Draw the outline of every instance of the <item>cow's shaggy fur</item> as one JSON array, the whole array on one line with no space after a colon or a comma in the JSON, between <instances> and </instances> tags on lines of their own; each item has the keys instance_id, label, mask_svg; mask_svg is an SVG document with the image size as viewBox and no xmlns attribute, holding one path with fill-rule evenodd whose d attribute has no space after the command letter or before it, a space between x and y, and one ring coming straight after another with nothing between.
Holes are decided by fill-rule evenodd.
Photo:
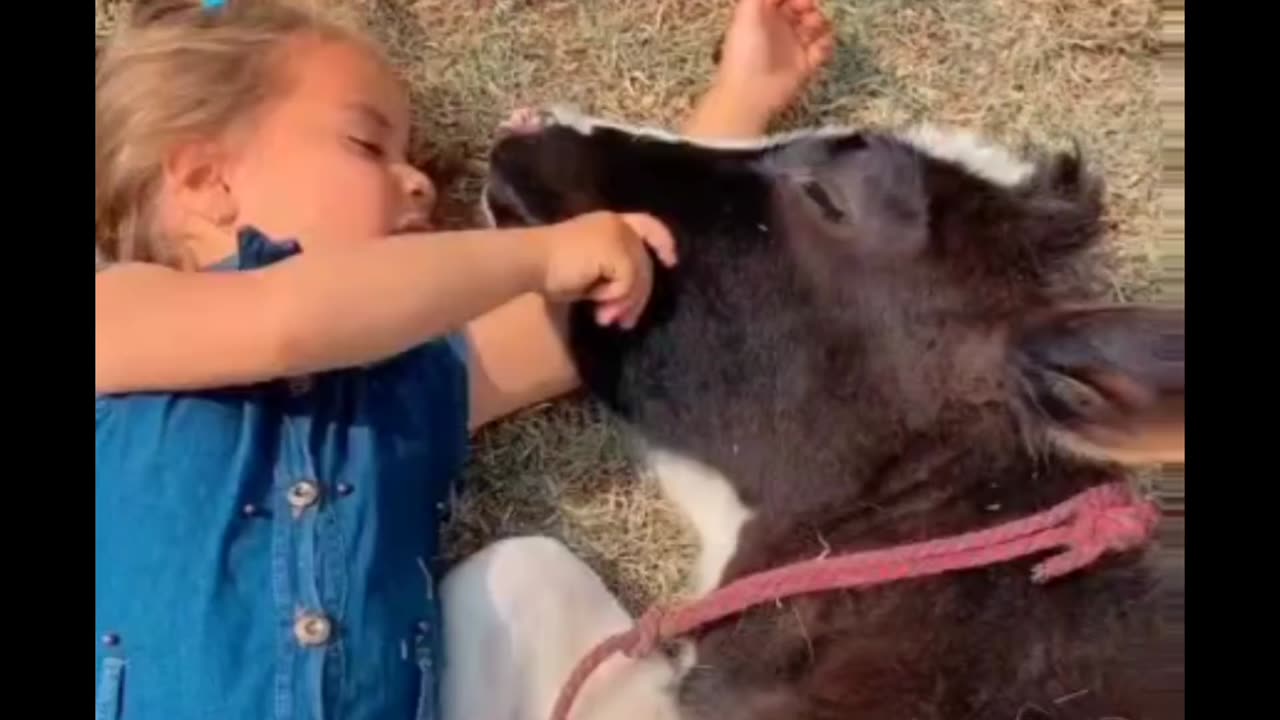
<instances>
[{"instance_id":1,"label":"cow's shaggy fur","mask_svg":"<svg viewBox=\"0 0 1280 720\"><path fill-rule=\"evenodd\" d=\"M703 588L820 553L877 548L970 530L1034 513L1091 486L1125 475L1120 462L1164 459L1181 452L1183 314L1149 308L1099 306L1077 280L1084 252L1102 235L1100 184L1073 154L1022 159L935 130L903 136L845 130L802 133L757 144L715 146L562 114L510 133L495 149L487 204L500 225L546 223L594 209L650 212L670 226L679 241L680 264L659 272L650 306L634 332L599 327L587 307L573 310L570 343L586 386L631 427L668 490L700 526ZM1046 586L1030 582L1031 560L861 591L825 593L755 610L699 633L694 657L672 692L683 720L875 720L995 718L1181 718L1182 635L1160 625L1163 586L1146 553L1133 551ZM718 499L699 491L679 497L690 482L706 482ZM672 462L697 478L682 480Z\"/></svg>"}]
</instances>

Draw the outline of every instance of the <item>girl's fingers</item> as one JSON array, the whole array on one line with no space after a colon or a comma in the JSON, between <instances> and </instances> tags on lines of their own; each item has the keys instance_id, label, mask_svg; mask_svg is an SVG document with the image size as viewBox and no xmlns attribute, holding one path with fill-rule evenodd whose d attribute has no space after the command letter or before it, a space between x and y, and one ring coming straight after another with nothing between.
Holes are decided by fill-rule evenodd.
<instances>
[{"instance_id":1,"label":"girl's fingers","mask_svg":"<svg viewBox=\"0 0 1280 720\"><path fill-rule=\"evenodd\" d=\"M635 277L629 275L624 278L620 278L601 285L590 293L589 297L596 305L595 316L598 324L607 326L615 323L631 314L632 308L637 302L637 281Z\"/></svg>"},{"instance_id":2,"label":"girl's fingers","mask_svg":"<svg viewBox=\"0 0 1280 720\"><path fill-rule=\"evenodd\" d=\"M628 330L633 328L638 320L643 310L647 298L643 295L634 295L623 308L619 318L619 323L621 327Z\"/></svg>"},{"instance_id":3,"label":"girl's fingers","mask_svg":"<svg viewBox=\"0 0 1280 720\"><path fill-rule=\"evenodd\" d=\"M600 289L593 298L597 303L595 316L598 323L602 325L616 324L625 329L632 329L640 318L649 299L652 287L652 277L647 274L640 274L627 283L614 283L610 287Z\"/></svg>"},{"instance_id":4,"label":"girl's fingers","mask_svg":"<svg viewBox=\"0 0 1280 720\"><path fill-rule=\"evenodd\" d=\"M599 305L595 311L595 316L597 324L601 326L607 326L612 324L616 319L620 313L616 305Z\"/></svg>"},{"instance_id":5,"label":"girl's fingers","mask_svg":"<svg viewBox=\"0 0 1280 720\"><path fill-rule=\"evenodd\" d=\"M621 279L611 279L600 283L588 293L587 297L598 304L617 303L630 295L631 291L630 287L631 283Z\"/></svg>"},{"instance_id":6,"label":"girl's fingers","mask_svg":"<svg viewBox=\"0 0 1280 720\"><path fill-rule=\"evenodd\" d=\"M635 213L628 213L621 216L624 222L642 239L645 244L653 250L663 264L669 267L675 265L677 261L677 255L675 241L670 232L663 223L650 215Z\"/></svg>"},{"instance_id":7,"label":"girl's fingers","mask_svg":"<svg viewBox=\"0 0 1280 720\"><path fill-rule=\"evenodd\" d=\"M622 300L598 305L595 311L596 323L602 326L618 325L626 329L633 327L640 313L637 308L643 306L628 300Z\"/></svg>"},{"instance_id":8,"label":"girl's fingers","mask_svg":"<svg viewBox=\"0 0 1280 720\"><path fill-rule=\"evenodd\" d=\"M618 325L622 328L628 330L633 329L637 323L643 310L643 303L635 303L621 310L618 319Z\"/></svg>"},{"instance_id":9,"label":"girl's fingers","mask_svg":"<svg viewBox=\"0 0 1280 720\"><path fill-rule=\"evenodd\" d=\"M636 324L649 298L653 281L652 265L648 254L632 242L623 245L625 255L600 271L601 280L588 294L588 298L596 303L595 318L600 325L617 324L629 329ZM662 263L668 266L674 265L677 259L674 239L664 225L652 216L638 213L619 216L637 238L650 248Z\"/></svg>"}]
</instances>

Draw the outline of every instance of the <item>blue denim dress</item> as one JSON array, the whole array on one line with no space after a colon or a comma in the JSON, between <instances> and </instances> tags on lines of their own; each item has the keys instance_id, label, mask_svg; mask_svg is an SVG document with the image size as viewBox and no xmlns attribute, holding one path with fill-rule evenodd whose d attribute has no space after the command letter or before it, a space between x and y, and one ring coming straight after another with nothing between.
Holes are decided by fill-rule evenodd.
<instances>
[{"instance_id":1,"label":"blue denim dress","mask_svg":"<svg viewBox=\"0 0 1280 720\"><path fill-rule=\"evenodd\" d=\"M442 635L434 588L439 524L453 481L459 477L468 444L466 367L460 342L446 337L374 366L209 392L99 396L96 403L95 554L96 719L100 720L403 720L436 718ZM212 269L231 272L259 267L288 258L299 249L249 231L241 234L239 254Z\"/></svg>"}]
</instances>

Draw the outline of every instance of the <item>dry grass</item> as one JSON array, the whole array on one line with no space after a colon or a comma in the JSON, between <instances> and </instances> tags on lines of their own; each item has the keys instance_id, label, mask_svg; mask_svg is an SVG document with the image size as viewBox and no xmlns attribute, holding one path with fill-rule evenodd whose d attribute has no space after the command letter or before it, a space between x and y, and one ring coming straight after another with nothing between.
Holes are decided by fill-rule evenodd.
<instances>
[{"instance_id":1,"label":"dry grass","mask_svg":"<svg viewBox=\"0 0 1280 720\"><path fill-rule=\"evenodd\" d=\"M465 488L454 509L454 520L446 532L453 556L463 557L496 537L529 533L548 534L561 538L621 592L625 603L636 613L654 599L670 597L679 591L695 545L660 496L655 482L639 480L626 457L623 438L594 404L570 400L530 411L518 420L499 425L479 437Z\"/></svg>"},{"instance_id":2,"label":"dry grass","mask_svg":"<svg viewBox=\"0 0 1280 720\"><path fill-rule=\"evenodd\" d=\"M1129 296L1148 294L1158 228L1156 189L1160 158L1159 116L1156 99L1157 5L1151 0L827 0L841 40L837 60L824 80L785 124L842 123L890 126L922 119L974 127L1016 146L1031 141L1059 146L1077 142L1107 178L1116 252L1110 266L1114 291ZM328 0L323 4L368 27L386 46L412 86L422 141L419 157L448 185L443 213L447 225L470 224L493 126L515 105L570 101L588 111L634 122L673 124L685 113L712 70L712 54L732 0ZM591 406L574 401L534 411L482 434L449 535L454 553L464 553L495 537L534 532L558 535L600 570L633 610L678 589L690 551L690 540L648 483L635 480L614 430ZM98 35L106 30L115 1L96 0Z\"/></svg>"}]
</instances>

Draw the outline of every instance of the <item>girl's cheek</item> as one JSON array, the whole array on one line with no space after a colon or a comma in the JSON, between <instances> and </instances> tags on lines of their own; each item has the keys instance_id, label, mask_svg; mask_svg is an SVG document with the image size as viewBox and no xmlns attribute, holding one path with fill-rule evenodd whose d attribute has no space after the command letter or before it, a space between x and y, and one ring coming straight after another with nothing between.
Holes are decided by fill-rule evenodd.
<instances>
[{"instance_id":1,"label":"girl's cheek","mask_svg":"<svg viewBox=\"0 0 1280 720\"><path fill-rule=\"evenodd\" d=\"M393 174L388 173L384 180L382 194L383 217L389 232L400 222L402 215L408 207L410 201L404 194L402 187Z\"/></svg>"}]
</instances>

